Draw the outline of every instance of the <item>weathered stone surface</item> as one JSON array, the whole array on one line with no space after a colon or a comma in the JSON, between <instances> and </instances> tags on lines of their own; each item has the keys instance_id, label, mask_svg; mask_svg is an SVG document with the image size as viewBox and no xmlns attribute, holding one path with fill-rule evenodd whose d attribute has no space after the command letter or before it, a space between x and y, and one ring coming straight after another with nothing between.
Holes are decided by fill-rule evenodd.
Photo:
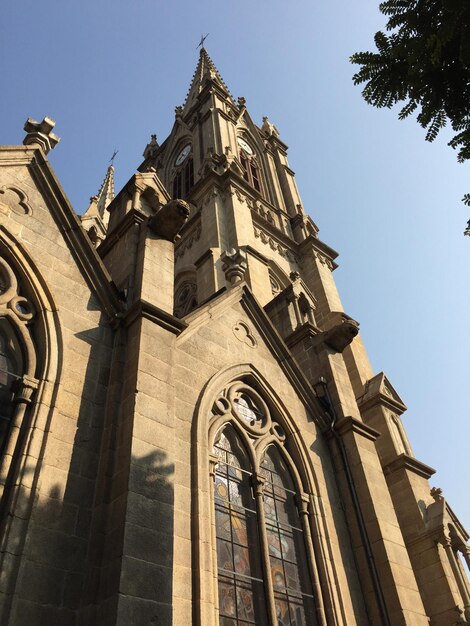
<instances>
[{"instance_id":1,"label":"weathered stone surface","mask_svg":"<svg viewBox=\"0 0 470 626\"><path fill-rule=\"evenodd\" d=\"M400 418L406 407L384 373L373 374L355 323L343 310L333 277L336 253L317 238L318 229L304 211L280 135L268 121L258 130L244 114L245 100L234 102L204 48L187 99L168 140L145 151L145 161L115 197L108 168L105 199L96 198L81 222L59 186L44 153L56 143L50 120L28 122L25 146L0 148L0 412L5 448L0 463L0 623L4 626L190 626L215 626L228 595L217 581L218 565L227 571L247 566L222 552L221 533L243 542L243 530L233 502L224 526L215 513L214 478L218 474L218 515L224 503L220 438L223 429L243 470L230 468L230 477L248 485L245 497L258 528L249 545L268 571L290 547L272 540L270 553L263 515L270 511L265 478L260 472L274 446L280 455L277 470L296 497L290 514L304 555L303 588L314 596L319 626L375 626L387 620L394 626L446 626L469 616L464 576L456 553L464 554L467 535L440 490L429 490L428 478L434 471L414 457ZM278 622L272 586L265 579L266 623ZM172 200L167 190L187 198ZM236 499L235 481L228 492Z\"/></svg>"}]
</instances>

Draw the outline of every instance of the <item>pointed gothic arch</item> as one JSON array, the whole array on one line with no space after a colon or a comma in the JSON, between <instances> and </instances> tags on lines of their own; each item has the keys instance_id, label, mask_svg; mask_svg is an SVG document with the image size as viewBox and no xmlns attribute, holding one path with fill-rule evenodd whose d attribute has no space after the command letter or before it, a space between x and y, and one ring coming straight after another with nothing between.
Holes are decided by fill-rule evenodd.
<instances>
[{"instance_id":1,"label":"pointed gothic arch","mask_svg":"<svg viewBox=\"0 0 470 626\"><path fill-rule=\"evenodd\" d=\"M173 199L186 199L194 185L194 166L193 143L191 135L186 135L177 141L171 152L171 156L168 162L167 177L169 190Z\"/></svg>"},{"instance_id":2,"label":"pointed gothic arch","mask_svg":"<svg viewBox=\"0 0 470 626\"><path fill-rule=\"evenodd\" d=\"M241 132L237 135L238 153L243 175L246 182L260 194L266 196L266 176L263 170L263 162L262 155L255 140L247 132Z\"/></svg>"},{"instance_id":3,"label":"pointed gothic arch","mask_svg":"<svg viewBox=\"0 0 470 626\"><path fill-rule=\"evenodd\" d=\"M175 278L174 295L174 315L180 318L183 317L195 309L199 303L198 295L197 274L195 266L188 266L179 271Z\"/></svg>"},{"instance_id":4,"label":"pointed gothic arch","mask_svg":"<svg viewBox=\"0 0 470 626\"><path fill-rule=\"evenodd\" d=\"M244 364L228 367L214 376L207 384L199 399L193 425L193 457L192 462L194 533L193 547L197 625L216 626L223 617L228 619L229 613L219 611L223 599L216 594L221 575L224 593L235 597L237 593L236 576L233 572L234 588L227 587L226 572L220 570L220 557L216 545L219 530L216 520L216 504L213 484L219 471L218 441L226 428L230 428L246 450L250 467L252 486L256 501L257 522L263 561L263 588L266 595L266 616L257 618L262 625L264 617L269 624L286 611L297 610L297 616L309 614L299 623L325 625L325 604L331 606L332 602L325 585L320 585L327 573L320 574L318 570L324 566L324 548L316 555L316 546L325 533L313 526L318 523L318 513L315 509L315 498L319 493L319 488L304 445L292 418L280 398L271 386L251 364ZM303 587L311 590L310 600L295 598L292 589L284 591L290 602L282 600L280 591L275 586L273 570L269 568L269 557L263 499L262 460L270 446L274 446L288 469L296 495L296 505L303 535L306 565L303 569ZM239 400L246 395L241 411ZM250 407L250 397L255 399ZM253 597L245 590L246 597Z\"/></svg>"},{"instance_id":5,"label":"pointed gothic arch","mask_svg":"<svg viewBox=\"0 0 470 626\"><path fill-rule=\"evenodd\" d=\"M0 522L2 530L1 544L8 551L10 532L14 543L20 539L12 528L15 519L14 515L9 515L10 503L16 499L21 491L24 472L35 473L39 467L41 454L34 463L31 457L26 458L24 451L28 448L33 432L44 448L55 397L61 369L61 335L54 301L37 267L23 247L4 227L0 225L0 317L3 321L3 336L8 342L8 332L14 340L9 347L21 352L21 359L10 399L11 405L7 431L0 460L1 475L6 477L0 486L1 491ZM27 504L23 504L25 511L32 503L34 495L31 490ZM42 404L44 395L48 396L47 406Z\"/></svg>"}]
</instances>

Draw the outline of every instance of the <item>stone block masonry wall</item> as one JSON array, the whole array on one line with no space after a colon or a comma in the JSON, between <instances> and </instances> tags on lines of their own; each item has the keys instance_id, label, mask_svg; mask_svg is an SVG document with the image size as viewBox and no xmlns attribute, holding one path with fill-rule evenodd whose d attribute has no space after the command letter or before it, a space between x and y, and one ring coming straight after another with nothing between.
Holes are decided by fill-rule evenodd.
<instances>
[{"instance_id":1,"label":"stone block masonry wall","mask_svg":"<svg viewBox=\"0 0 470 626\"><path fill-rule=\"evenodd\" d=\"M0 162L0 187L9 185L22 190L28 200L30 212L22 212L13 204L0 204L0 238L14 238L19 251L27 255L34 270L39 292L45 288L49 295L50 309L40 315L51 323L48 336L35 335L40 374L48 366L48 377L41 381L29 417L35 426L28 433L20 464L20 470L12 492L11 509L3 540L1 623L15 625L51 623L74 624L82 586L101 434L101 423L109 374L112 333L90 288L77 265L74 251L70 250L50 210L48 197L41 192L26 163L12 165L10 160L31 157L33 149L21 149L14 153L3 153ZM57 330L56 337L52 331L55 323Z\"/></svg>"},{"instance_id":2,"label":"stone block masonry wall","mask_svg":"<svg viewBox=\"0 0 470 626\"><path fill-rule=\"evenodd\" d=\"M349 626L367 623L359 585L344 581L358 580L352 555L347 547L348 535L330 461L328 449L272 354L238 303L231 306L215 303L208 311L191 313L187 320L189 327L177 338L174 369L175 409L174 454L175 462L174 485L174 504L175 510L173 614L174 624L193 623L194 615L199 615L199 623L209 626L216 623L213 596L206 591L214 586L214 566L212 557L206 559L205 538L190 548L196 537L195 530L198 523L205 529L210 529L212 522L210 507L198 512L199 522L192 516L191 500L196 497L195 489L203 499L208 497L213 484L209 479L209 464L195 465L198 456L195 451L196 446L207 447L207 443L195 441L195 412L209 380L229 366L243 363L255 368L276 390L292 416L306 447L319 490L315 495L319 525L314 543L319 548L316 556L326 572L322 582L325 592L335 598L336 606L325 609L331 618L333 614L337 615L338 623ZM256 340L256 347L242 342L232 330L240 320L247 324ZM191 582L191 553L204 592L194 605L196 587ZM201 432L208 432L208 423L201 426ZM192 442L193 454L187 442ZM190 475L193 479L191 492Z\"/></svg>"}]
</instances>

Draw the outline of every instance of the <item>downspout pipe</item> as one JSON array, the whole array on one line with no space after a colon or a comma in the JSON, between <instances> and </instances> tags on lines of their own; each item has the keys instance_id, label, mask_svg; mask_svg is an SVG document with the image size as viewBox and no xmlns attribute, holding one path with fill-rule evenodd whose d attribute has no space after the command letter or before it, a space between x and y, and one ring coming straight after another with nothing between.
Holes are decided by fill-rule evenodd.
<instances>
[{"instance_id":1,"label":"downspout pipe","mask_svg":"<svg viewBox=\"0 0 470 626\"><path fill-rule=\"evenodd\" d=\"M336 429L337 417L329 392L326 379L321 377L314 386L317 398L329 419L329 427L331 432L337 443L344 469L348 486L352 501L370 573L382 621L382 626L392 626L386 605L385 599L378 574L372 550L371 543L367 530L356 489L347 453L346 448L342 439Z\"/></svg>"}]
</instances>

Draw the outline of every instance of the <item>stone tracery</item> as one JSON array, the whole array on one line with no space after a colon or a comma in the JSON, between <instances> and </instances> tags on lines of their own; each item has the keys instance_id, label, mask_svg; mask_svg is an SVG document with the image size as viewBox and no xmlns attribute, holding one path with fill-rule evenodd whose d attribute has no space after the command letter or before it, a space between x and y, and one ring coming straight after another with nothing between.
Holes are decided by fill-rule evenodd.
<instances>
[{"instance_id":1,"label":"stone tracery","mask_svg":"<svg viewBox=\"0 0 470 626\"><path fill-rule=\"evenodd\" d=\"M313 554L307 556L312 542L306 537L310 533L308 520L301 513L300 503L306 499L297 474L292 475L290 458L285 446L287 437L284 428L273 415L262 395L248 383L239 380L229 384L214 402L211 433L216 430L212 451L212 474L214 481L215 529L217 540L219 599L219 618L221 625L227 620L234 624L294 623L300 625L317 625L316 607L318 600L311 595L316 572L311 570L314 560Z\"/></svg>"}]
</instances>

